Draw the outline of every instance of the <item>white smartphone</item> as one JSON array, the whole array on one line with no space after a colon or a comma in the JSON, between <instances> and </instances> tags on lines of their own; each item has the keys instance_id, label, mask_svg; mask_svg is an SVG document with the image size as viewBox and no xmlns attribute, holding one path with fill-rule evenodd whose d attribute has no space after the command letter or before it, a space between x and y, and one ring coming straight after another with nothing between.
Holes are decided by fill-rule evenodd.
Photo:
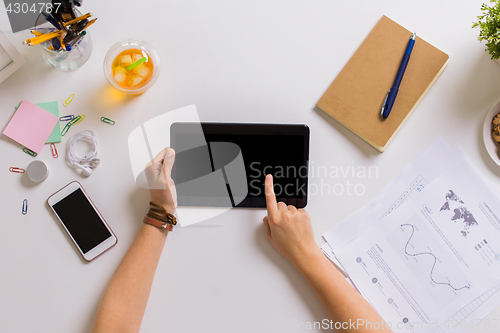
<instances>
[{"instance_id":1,"label":"white smartphone","mask_svg":"<svg viewBox=\"0 0 500 333\"><path fill-rule=\"evenodd\" d=\"M48 198L47 202L85 260L90 261L94 259L117 243L117 238L109 227L100 213L79 182L75 181L69 184Z\"/></svg>"}]
</instances>

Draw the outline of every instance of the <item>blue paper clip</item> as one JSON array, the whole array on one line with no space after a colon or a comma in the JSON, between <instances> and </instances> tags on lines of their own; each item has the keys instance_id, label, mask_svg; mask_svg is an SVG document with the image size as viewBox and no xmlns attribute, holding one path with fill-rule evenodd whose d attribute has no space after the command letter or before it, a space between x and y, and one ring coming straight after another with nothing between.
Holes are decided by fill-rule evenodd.
<instances>
[{"instance_id":1,"label":"blue paper clip","mask_svg":"<svg viewBox=\"0 0 500 333\"><path fill-rule=\"evenodd\" d=\"M24 199L23 201L22 214L25 215L27 214L28 208L28 203L27 199Z\"/></svg>"},{"instance_id":2,"label":"blue paper clip","mask_svg":"<svg viewBox=\"0 0 500 333\"><path fill-rule=\"evenodd\" d=\"M76 117L73 115L65 115L67 116L63 116L58 119L61 121L70 121L74 119Z\"/></svg>"}]
</instances>

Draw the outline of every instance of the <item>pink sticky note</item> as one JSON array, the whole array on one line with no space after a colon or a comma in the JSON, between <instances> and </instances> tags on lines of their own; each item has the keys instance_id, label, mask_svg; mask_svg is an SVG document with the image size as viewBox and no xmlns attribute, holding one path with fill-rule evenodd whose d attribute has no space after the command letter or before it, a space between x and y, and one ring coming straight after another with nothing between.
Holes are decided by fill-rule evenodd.
<instances>
[{"instance_id":1,"label":"pink sticky note","mask_svg":"<svg viewBox=\"0 0 500 333\"><path fill-rule=\"evenodd\" d=\"M38 154L41 150L59 120L58 118L50 113L26 100L24 100L19 107L3 132L3 134Z\"/></svg>"}]
</instances>

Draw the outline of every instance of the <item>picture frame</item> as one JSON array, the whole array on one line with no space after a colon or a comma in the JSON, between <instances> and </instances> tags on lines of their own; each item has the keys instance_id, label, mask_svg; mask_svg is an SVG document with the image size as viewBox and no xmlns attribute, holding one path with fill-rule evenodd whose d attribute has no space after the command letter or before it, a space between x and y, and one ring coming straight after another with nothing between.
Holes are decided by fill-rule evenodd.
<instances>
[{"instance_id":1,"label":"picture frame","mask_svg":"<svg viewBox=\"0 0 500 333\"><path fill-rule=\"evenodd\" d=\"M6 79L27 62L24 58L7 36L4 31L0 27L0 83Z\"/></svg>"}]
</instances>

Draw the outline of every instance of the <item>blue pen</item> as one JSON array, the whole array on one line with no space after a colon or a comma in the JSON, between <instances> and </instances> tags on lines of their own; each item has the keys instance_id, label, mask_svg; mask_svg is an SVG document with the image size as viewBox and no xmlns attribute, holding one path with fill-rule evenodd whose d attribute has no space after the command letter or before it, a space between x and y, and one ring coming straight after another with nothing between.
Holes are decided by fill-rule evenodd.
<instances>
[{"instance_id":1,"label":"blue pen","mask_svg":"<svg viewBox=\"0 0 500 333\"><path fill-rule=\"evenodd\" d=\"M58 38L54 38L51 40L52 44L52 45L55 51L59 51L61 49L61 45L59 40Z\"/></svg>"},{"instance_id":2,"label":"blue pen","mask_svg":"<svg viewBox=\"0 0 500 333\"><path fill-rule=\"evenodd\" d=\"M44 11L43 11L40 13L44 16L45 20L52 24L56 29L61 30L61 27L57 21L49 14Z\"/></svg>"},{"instance_id":3,"label":"blue pen","mask_svg":"<svg viewBox=\"0 0 500 333\"><path fill-rule=\"evenodd\" d=\"M408 63L410 58L411 53L415 42L416 33L413 34L409 41L405 52L400 65L399 69L392 87L388 92L385 98L381 111L381 116L386 119L389 115L393 106L399 90L400 85Z\"/></svg>"}]
</instances>

